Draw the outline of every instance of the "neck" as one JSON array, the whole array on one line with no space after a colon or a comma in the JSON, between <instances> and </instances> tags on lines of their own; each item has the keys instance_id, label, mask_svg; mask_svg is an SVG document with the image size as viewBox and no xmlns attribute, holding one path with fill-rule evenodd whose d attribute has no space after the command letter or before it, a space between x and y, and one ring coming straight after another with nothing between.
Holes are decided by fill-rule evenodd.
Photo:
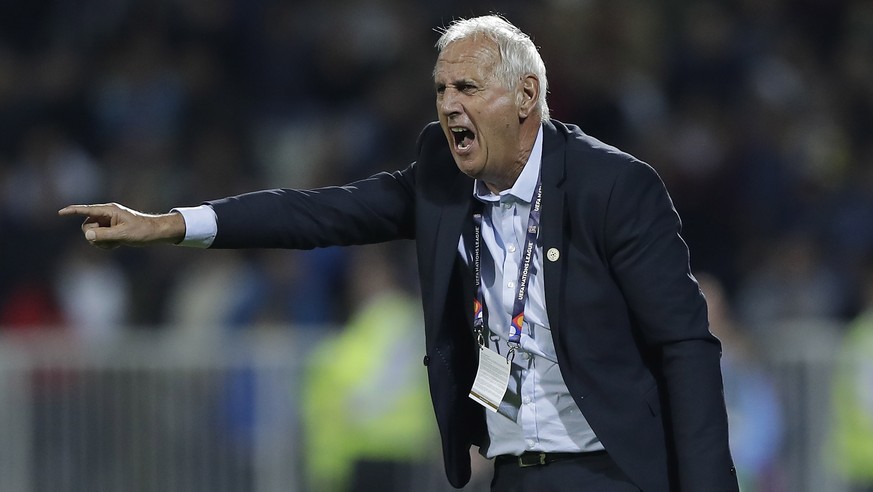
<instances>
[{"instance_id":1,"label":"neck","mask_svg":"<svg viewBox=\"0 0 873 492\"><path fill-rule=\"evenodd\" d=\"M507 171L501 176L491 180L484 180L486 187L495 195L503 191L511 188L515 183L525 166L531 155L540 127L540 122L538 118L528 118L522 123L519 134L519 152L517 157L511 165L507 166Z\"/></svg>"},{"instance_id":2,"label":"neck","mask_svg":"<svg viewBox=\"0 0 873 492\"><path fill-rule=\"evenodd\" d=\"M495 195L505 190L509 189L513 186L524 167L527 161L527 157L524 157L524 159L519 161L515 161L504 176L502 176L497 180L491 180L485 181L483 180L487 188ZM530 155L529 149L526 154Z\"/></svg>"}]
</instances>

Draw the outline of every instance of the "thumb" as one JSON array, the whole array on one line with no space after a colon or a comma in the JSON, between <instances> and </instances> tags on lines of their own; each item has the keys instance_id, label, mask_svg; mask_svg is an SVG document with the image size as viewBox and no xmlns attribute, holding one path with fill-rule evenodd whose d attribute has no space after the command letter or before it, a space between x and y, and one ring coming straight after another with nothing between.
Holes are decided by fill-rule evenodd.
<instances>
[{"instance_id":1,"label":"thumb","mask_svg":"<svg viewBox=\"0 0 873 492\"><path fill-rule=\"evenodd\" d=\"M113 248L119 245L124 234L123 227L119 226L113 226L109 227L103 226L95 222L86 222L82 227L84 231L85 239L92 245L104 248Z\"/></svg>"}]
</instances>

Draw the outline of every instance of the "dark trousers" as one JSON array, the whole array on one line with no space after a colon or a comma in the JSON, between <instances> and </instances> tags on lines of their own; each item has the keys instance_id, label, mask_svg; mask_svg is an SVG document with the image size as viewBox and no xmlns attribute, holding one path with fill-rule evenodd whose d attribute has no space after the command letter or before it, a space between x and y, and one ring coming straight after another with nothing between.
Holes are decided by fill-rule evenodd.
<instances>
[{"instance_id":1,"label":"dark trousers","mask_svg":"<svg viewBox=\"0 0 873 492\"><path fill-rule=\"evenodd\" d=\"M568 491L581 492L640 492L639 488L633 484L606 453L591 455L583 454L576 458L566 459L544 465L521 468L515 461L503 462L495 459L494 475L491 485L491 492L564 492Z\"/></svg>"}]
</instances>

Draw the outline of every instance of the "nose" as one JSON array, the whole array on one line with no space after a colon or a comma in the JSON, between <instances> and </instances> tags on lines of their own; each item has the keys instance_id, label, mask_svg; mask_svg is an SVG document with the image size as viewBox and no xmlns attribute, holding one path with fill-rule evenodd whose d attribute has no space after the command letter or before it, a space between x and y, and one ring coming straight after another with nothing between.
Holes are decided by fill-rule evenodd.
<instances>
[{"instance_id":1,"label":"nose","mask_svg":"<svg viewBox=\"0 0 873 492\"><path fill-rule=\"evenodd\" d=\"M437 106L440 113L445 116L448 117L462 113L462 107L458 97L458 94L456 90L452 88L446 88L443 93L437 96Z\"/></svg>"}]
</instances>

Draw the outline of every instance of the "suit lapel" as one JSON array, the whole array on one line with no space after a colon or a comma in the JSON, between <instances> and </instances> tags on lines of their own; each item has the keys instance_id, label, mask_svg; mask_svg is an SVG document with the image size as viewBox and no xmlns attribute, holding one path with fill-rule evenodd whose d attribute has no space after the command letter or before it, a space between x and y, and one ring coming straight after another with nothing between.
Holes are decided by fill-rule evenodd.
<instances>
[{"instance_id":1,"label":"suit lapel","mask_svg":"<svg viewBox=\"0 0 873 492\"><path fill-rule=\"evenodd\" d=\"M433 326L442 328L442 309L445 305L452 273L454 268L458 253L458 242L466 223L472 224L472 179L459 172L451 186L444 205L441 210L435 241L433 268L433 281L432 298L435 320ZM434 334L428 340L428 350L439 336Z\"/></svg>"},{"instance_id":2,"label":"suit lapel","mask_svg":"<svg viewBox=\"0 0 873 492\"><path fill-rule=\"evenodd\" d=\"M543 200L541 222L545 298L548 317L552 331L556 334L560 329L560 299L564 283L562 279L564 270L562 266L567 257L565 249L566 245L564 234L564 212L565 196L561 185L565 176L565 158L566 144L564 138L551 122L545 122L544 127L543 152L541 170L541 177L543 189Z\"/></svg>"}]
</instances>

